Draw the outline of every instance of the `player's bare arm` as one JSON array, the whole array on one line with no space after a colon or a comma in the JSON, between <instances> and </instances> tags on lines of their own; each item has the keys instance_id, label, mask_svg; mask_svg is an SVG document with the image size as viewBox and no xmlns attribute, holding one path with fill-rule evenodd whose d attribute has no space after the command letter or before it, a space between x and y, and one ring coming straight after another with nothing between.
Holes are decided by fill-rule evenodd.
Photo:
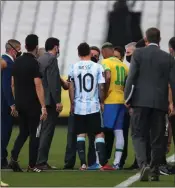
<instances>
[{"instance_id":1,"label":"player's bare arm","mask_svg":"<svg viewBox=\"0 0 175 188\"><path fill-rule=\"evenodd\" d=\"M69 88L69 83L70 82L66 81L60 77L61 85L64 90L68 90Z\"/></svg>"},{"instance_id":2,"label":"player's bare arm","mask_svg":"<svg viewBox=\"0 0 175 188\"><path fill-rule=\"evenodd\" d=\"M105 93L105 84L99 84L99 95L101 107L101 111L103 112L104 111L104 107Z\"/></svg>"},{"instance_id":3,"label":"player's bare arm","mask_svg":"<svg viewBox=\"0 0 175 188\"><path fill-rule=\"evenodd\" d=\"M45 104L44 93L44 91L41 78L34 78L34 80L36 91L40 104L42 108L41 112L42 110L41 120L45 120L47 117L47 112Z\"/></svg>"},{"instance_id":4,"label":"player's bare arm","mask_svg":"<svg viewBox=\"0 0 175 188\"><path fill-rule=\"evenodd\" d=\"M105 95L105 99L108 95L109 87L110 87L111 77L111 72L108 70L106 70L105 73L105 82L106 80L104 91Z\"/></svg>"},{"instance_id":5,"label":"player's bare arm","mask_svg":"<svg viewBox=\"0 0 175 188\"><path fill-rule=\"evenodd\" d=\"M71 107L71 113L75 112L74 111L74 83L72 80L69 85L69 95Z\"/></svg>"}]
</instances>

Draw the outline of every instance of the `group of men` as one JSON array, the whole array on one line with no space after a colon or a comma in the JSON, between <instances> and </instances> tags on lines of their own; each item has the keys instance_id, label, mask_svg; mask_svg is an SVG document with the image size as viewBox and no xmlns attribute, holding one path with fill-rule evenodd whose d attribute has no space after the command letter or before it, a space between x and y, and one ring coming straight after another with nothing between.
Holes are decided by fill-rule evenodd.
<instances>
[{"instance_id":1,"label":"group of men","mask_svg":"<svg viewBox=\"0 0 175 188\"><path fill-rule=\"evenodd\" d=\"M30 137L29 146L29 162L28 171L37 172L44 170L57 168L48 164L49 151L54 133L56 124L56 120L63 108L61 101L61 87L69 91L70 101L71 106L68 129L68 135L64 169L71 169L74 167L77 150L81 164L80 170L91 169L110 170L123 169L127 155L128 132L131 116L131 127L133 143L136 155L136 162L141 170L140 181L149 181L149 173L151 176L151 181L159 181L159 166L166 155L165 149L162 145L164 138L166 124L165 119L167 113L172 119L174 125L175 84L175 61L173 57L159 48L160 36L160 31L155 28L151 28L146 31L146 37L136 44L132 43L127 46L126 58L129 63L131 61L130 70L123 61L125 53L121 47L115 47L110 43L103 44L101 51L103 58L101 65L98 63L100 55L100 51L98 47L94 46L90 47L87 43L81 43L77 48L80 61L71 65L67 81L63 80L60 76L57 59L59 55L59 39L51 37L45 41L45 53L38 53L38 36L32 34L27 36L25 40L25 45L27 52L21 55L21 46L20 42L12 39L6 43L6 54L1 57L7 62L7 67L2 72L2 107L1 162L2 168L11 168L17 172L23 172L18 162L18 156L28 136ZM14 144L11 154L10 162L7 161L7 147L12 130L12 119L11 115L15 117L19 116L19 134ZM111 156L114 138L116 138L114 161L112 167L107 163ZM86 162L85 143L85 138L88 134L89 142L88 163ZM171 55L175 55L174 38L170 42ZM151 156L150 151L147 157L147 150L151 150L152 154ZM135 46L140 48L135 50Z\"/></svg>"}]
</instances>

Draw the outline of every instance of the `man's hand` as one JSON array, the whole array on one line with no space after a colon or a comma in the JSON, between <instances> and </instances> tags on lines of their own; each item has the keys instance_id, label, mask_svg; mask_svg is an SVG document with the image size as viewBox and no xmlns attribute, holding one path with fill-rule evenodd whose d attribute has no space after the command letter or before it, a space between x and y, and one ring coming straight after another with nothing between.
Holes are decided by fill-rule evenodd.
<instances>
[{"instance_id":1,"label":"man's hand","mask_svg":"<svg viewBox=\"0 0 175 188\"><path fill-rule=\"evenodd\" d=\"M11 108L11 114L13 117L17 117L18 115L18 111L16 109L15 105L10 106Z\"/></svg>"},{"instance_id":2,"label":"man's hand","mask_svg":"<svg viewBox=\"0 0 175 188\"><path fill-rule=\"evenodd\" d=\"M40 117L40 120L44 120L43 121L47 119L47 112L46 107L42 107L41 111L42 113Z\"/></svg>"},{"instance_id":3,"label":"man's hand","mask_svg":"<svg viewBox=\"0 0 175 188\"><path fill-rule=\"evenodd\" d=\"M133 108L129 108L129 115L131 116L133 113Z\"/></svg>"},{"instance_id":4,"label":"man's hand","mask_svg":"<svg viewBox=\"0 0 175 188\"><path fill-rule=\"evenodd\" d=\"M59 114L63 109L63 105L61 103L57 103L56 106L56 110Z\"/></svg>"},{"instance_id":5,"label":"man's hand","mask_svg":"<svg viewBox=\"0 0 175 188\"><path fill-rule=\"evenodd\" d=\"M125 108L130 108L130 104L128 104L124 103L124 105L127 107Z\"/></svg>"},{"instance_id":6,"label":"man's hand","mask_svg":"<svg viewBox=\"0 0 175 188\"><path fill-rule=\"evenodd\" d=\"M100 103L101 113L105 112L104 111L104 103Z\"/></svg>"},{"instance_id":7,"label":"man's hand","mask_svg":"<svg viewBox=\"0 0 175 188\"><path fill-rule=\"evenodd\" d=\"M173 103L170 103L169 106L169 116L171 116L175 115L175 109Z\"/></svg>"}]
</instances>

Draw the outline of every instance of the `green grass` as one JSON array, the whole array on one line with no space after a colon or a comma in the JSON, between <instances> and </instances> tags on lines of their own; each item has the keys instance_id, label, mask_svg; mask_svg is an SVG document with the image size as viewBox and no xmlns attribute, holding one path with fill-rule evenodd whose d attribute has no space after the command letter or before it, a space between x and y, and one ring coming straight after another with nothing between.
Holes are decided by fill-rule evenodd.
<instances>
[{"instance_id":1,"label":"green grass","mask_svg":"<svg viewBox=\"0 0 175 188\"><path fill-rule=\"evenodd\" d=\"M134 187L149 187L147 186L152 187L175 187L175 176L171 175L172 176L162 176L160 177L160 181L158 182L148 182L150 183L146 182L140 182L138 181L132 184L131 186Z\"/></svg>"},{"instance_id":2,"label":"green grass","mask_svg":"<svg viewBox=\"0 0 175 188\"><path fill-rule=\"evenodd\" d=\"M107 172L91 172L87 171L83 172L79 171L71 171L73 172L68 171L46 172L40 174L32 173L23 172L25 173L4 172L4 170L1 174L3 181L9 183L10 186L21 187L25 186L32 187L47 187L55 186L60 187L58 186L67 187L69 186L74 187L95 187L93 186L100 187L112 187L120 183L136 173L136 171L131 171L121 170L123 171ZM67 137L66 132L67 132L66 128L60 127L56 129L50 152L49 160L49 164L56 166L59 168L63 168L64 164L64 156L66 145L66 141ZM22 168L27 168L28 162L28 140L22 150L19 157L20 164ZM130 166L134 159L134 154L131 139L129 139L128 158L127 162L125 166ZM8 150L9 154L13 146L15 140L18 133L18 128L14 128L13 131ZM162 185L166 185L167 182L169 186L173 186L173 178L172 176L168 180L167 177L163 177ZM80 167L79 160L77 157L77 159L75 167L78 168ZM152 184L143 184L143 186L152 186ZM137 183L133 186L142 186L142 184L137 184ZM112 165L112 160L110 162Z\"/></svg>"}]
</instances>

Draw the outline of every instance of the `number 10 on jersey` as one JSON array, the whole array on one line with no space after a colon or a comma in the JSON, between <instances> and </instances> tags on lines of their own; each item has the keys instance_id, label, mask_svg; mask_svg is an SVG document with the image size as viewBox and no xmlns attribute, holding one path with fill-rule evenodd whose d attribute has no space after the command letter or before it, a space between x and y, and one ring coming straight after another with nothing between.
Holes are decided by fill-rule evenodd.
<instances>
[{"instance_id":1,"label":"number 10 on jersey","mask_svg":"<svg viewBox=\"0 0 175 188\"><path fill-rule=\"evenodd\" d=\"M117 78L116 79L115 84L118 85L124 86L126 74L125 68L121 66L120 68L120 66L116 66L116 74Z\"/></svg>"},{"instance_id":2,"label":"number 10 on jersey","mask_svg":"<svg viewBox=\"0 0 175 188\"><path fill-rule=\"evenodd\" d=\"M78 75L80 90L81 93L82 91L83 90L86 92L91 92L93 90L94 82L94 78L92 74L88 73L86 73L83 77L82 74L80 74ZM86 79L90 78L88 79L90 79L89 88L87 85Z\"/></svg>"}]
</instances>

